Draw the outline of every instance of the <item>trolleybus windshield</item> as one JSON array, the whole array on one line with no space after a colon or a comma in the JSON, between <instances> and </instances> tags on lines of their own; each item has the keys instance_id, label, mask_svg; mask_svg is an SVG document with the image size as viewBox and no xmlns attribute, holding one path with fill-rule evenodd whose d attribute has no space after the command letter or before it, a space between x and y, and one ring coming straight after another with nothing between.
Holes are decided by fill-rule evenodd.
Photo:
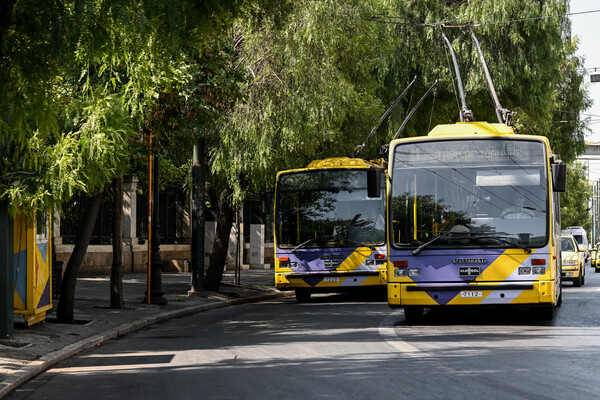
<instances>
[{"instance_id":1,"label":"trolleybus windshield","mask_svg":"<svg viewBox=\"0 0 600 400\"><path fill-rule=\"evenodd\" d=\"M294 172L280 175L277 185L276 203L277 245L283 248L300 248L321 247L325 245L346 246L379 245L385 243L385 182L382 174L381 194L377 197L369 197L367 189L367 170L321 170Z\"/></svg>"},{"instance_id":2,"label":"trolleybus windshield","mask_svg":"<svg viewBox=\"0 0 600 400\"><path fill-rule=\"evenodd\" d=\"M410 142L397 145L394 152L391 197L391 227L394 246L419 247L431 241L429 248L484 247L508 248L513 247L531 248L544 246L548 240L548 183L545 148L542 141L488 138L479 140L441 140Z\"/></svg>"}]
</instances>

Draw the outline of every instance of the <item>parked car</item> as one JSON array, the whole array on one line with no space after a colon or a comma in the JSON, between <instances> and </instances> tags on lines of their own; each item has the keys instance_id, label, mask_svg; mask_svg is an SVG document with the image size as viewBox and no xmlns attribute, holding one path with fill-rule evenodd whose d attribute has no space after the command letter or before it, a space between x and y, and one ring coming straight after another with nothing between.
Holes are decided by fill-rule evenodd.
<instances>
[{"instance_id":1,"label":"parked car","mask_svg":"<svg viewBox=\"0 0 600 400\"><path fill-rule=\"evenodd\" d=\"M578 245L580 251L583 252L585 261L589 261L588 260L590 256L588 239L587 234L584 228L580 226L570 226L565 229L564 228L562 232L567 234L571 234L575 239Z\"/></svg>"},{"instance_id":2,"label":"parked car","mask_svg":"<svg viewBox=\"0 0 600 400\"><path fill-rule=\"evenodd\" d=\"M571 235L562 233L561 238L561 250L562 268L561 273L563 281L572 281L574 286L579 287L585 284L585 257L584 253L580 251L577 243L574 237Z\"/></svg>"}]
</instances>

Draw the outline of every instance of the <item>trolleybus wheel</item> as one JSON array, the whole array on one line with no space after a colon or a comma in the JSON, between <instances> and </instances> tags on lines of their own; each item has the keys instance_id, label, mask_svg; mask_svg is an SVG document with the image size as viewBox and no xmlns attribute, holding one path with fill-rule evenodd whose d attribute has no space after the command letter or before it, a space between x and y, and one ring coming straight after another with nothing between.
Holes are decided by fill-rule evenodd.
<instances>
[{"instance_id":1,"label":"trolleybus wheel","mask_svg":"<svg viewBox=\"0 0 600 400\"><path fill-rule=\"evenodd\" d=\"M311 298L311 294L310 289L297 289L296 288L295 293L296 298L299 303L304 303L309 302Z\"/></svg>"},{"instance_id":2,"label":"trolleybus wheel","mask_svg":"<svg viewBox=\"0 0 600 400\"><path fill-rule=\"evenodd\" d=\"M554 316L554 308L556 308L552 305L543 305L545 306L541 306L536 310L539 319L548 321L553 320Z\"/></svg>"},{"instance_id":3,"label":"trolleybus wheel","mask_svg":"<svg viewBox=\"0 0 600 400\"><path fill-rule=\"evenodd\" d=\"M424 308L421 306L407 306L405 307L404 308L404 312L406 321L410 324L417 323L421 321L422 321L423 317Z\"/></svg>"}]
</instances>

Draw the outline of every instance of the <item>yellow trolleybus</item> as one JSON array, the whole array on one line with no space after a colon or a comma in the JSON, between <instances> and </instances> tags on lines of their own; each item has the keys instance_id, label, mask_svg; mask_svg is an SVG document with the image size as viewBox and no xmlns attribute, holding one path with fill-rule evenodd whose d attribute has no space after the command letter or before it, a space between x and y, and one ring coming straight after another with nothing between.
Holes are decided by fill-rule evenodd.
<instances>
[{"instance_id":1,"label":"yellow trolleybus","mask_svg":"<svg viewBox=\"0 0 600 400\"><path fill-rule=\"evenodd\" d=\"M538 307L541 318L552 319L554 309L561 301L560 213L558 192L565 190L566 168L552 154L547 138L515 134L511 126L481 122L461 122L456 124L436 126L427 136L393 140L390 145L388 202L389 224L388 305L393 308L402 307L408 322L420 320L426 308L450 306L523 305Z\"/></svg>"},{"instance_id":2,"label":"yellow trolleybus","mask_svg":"<svg viewBox=\"0 0 600 400\"><path fill-rule=\"evenodd\" d=\"M386 283L386 264L387 254L386 241L385 208L386 173L382 162L372 162L357 158L339 157L313 161L306 168L278 172L275 194L275 286L281 290L294 290L299 302L309 301L313 292L343 292L368 287L379 287L384 291Z\"/></svg>"}]
</instances>

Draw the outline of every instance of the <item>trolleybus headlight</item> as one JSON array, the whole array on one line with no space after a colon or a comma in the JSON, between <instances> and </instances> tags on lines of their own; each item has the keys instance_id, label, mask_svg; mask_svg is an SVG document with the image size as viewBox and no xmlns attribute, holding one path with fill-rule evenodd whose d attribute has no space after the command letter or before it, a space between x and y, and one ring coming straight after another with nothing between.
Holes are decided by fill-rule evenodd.
<instances>
[{"instance_id":1,"label":"trolleybus headlight","mask_svg":"<svg viewBox=\"0 0 600 400\"><path fill-rule=\"evenodd\" d=\"M289 262L289 268L296 268L297 266L297 262Z\"/></svg>"},{"instance_id":2,"label":"trolleybus headlight","mask_svg":"<svg viewBox=\"0 0 600 400\"><path fill-rule=\"evenodd\" d=\"M408 271L408 276L413 277L417 277L421 275L421 273L420 268L409 268Z\"/></svg>"},{"instance_id":3,"label":"trolleybus headlight","mask_svg":"<svg viewBox=\"0 0 600 400\"><path fill-rule=\"evenodd\" d=\"M545 267L533 267L532 270L534 275L544 275L545 273Z\"/></svg>"},{"instance_id":4,"label":"trolleybus headlight","mask_svg":"<svg viewBox=\"0 0 600 400\"><path fill-rule=\"evenodd\" d=\"M403 277L407 276L407 269L405 268L398 268L394 270L394 276L397 277Z\"/></svg>"},{"instance_id":5,"label":"trolleybus headlight","mask_svg":"<svg viewBox=\"0 0 600 400\"><path fill-rule=\"evenodd\" d=\"M519 267L518 270L518 274L521 275L531 275L532 269L531 267Z\"/></svg>"}]
</instances>

